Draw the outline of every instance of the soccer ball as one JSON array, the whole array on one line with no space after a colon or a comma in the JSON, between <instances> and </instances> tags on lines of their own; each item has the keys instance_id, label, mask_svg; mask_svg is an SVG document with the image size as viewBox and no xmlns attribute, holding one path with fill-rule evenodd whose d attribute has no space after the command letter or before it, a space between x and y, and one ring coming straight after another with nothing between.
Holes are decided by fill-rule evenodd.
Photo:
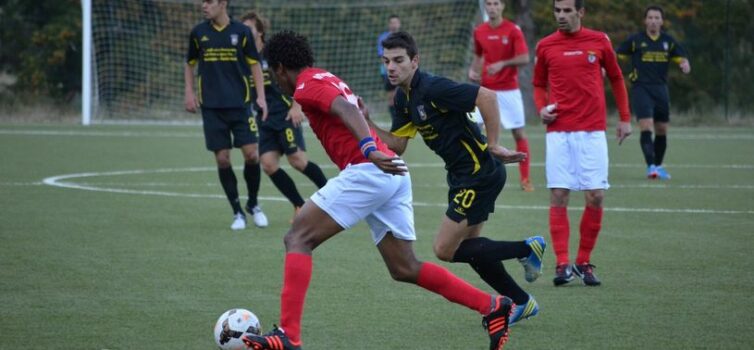
<instances>
[{"instance_id":1,"label":"soccer ball","mask_svg":"<svg viewBox=\"0 0 754 350\"><path fill-rule=\"evenodd\" d=\"M247 349L241 338L245 334L261 335L260 323L256 315L249 310L237 308L228 310L219 317L214 328L214 335L215 341L219 348L223 350L245 350Z\"/></svg>"}]
</instances>

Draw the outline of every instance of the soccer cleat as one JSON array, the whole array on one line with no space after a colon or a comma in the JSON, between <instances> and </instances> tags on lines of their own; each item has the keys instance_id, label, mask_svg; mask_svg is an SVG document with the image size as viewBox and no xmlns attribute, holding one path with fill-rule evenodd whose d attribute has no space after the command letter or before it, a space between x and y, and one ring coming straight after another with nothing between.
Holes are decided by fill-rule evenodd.
<instances>
[{"instance_id":1,"label":"soccer cleat","mask_svg":"<svg viewBox=\"0 0 754 350\"><path fill-rule=\"evenodd\" d=\"M290 340L285 334L284 329L275 326L273 330L263 335L246 334L241 339L249 349L258 350L301 350L301 345L293 345Z\"/></svg>"},{"instance_id":2,"label":"soccer cleat","mask_svg":"<svg viewBox=\"0 0 754 350\"><path fill-rule=\"evenodd\" d=\"M483 326L488 332L490 339L490 350L500 350L508 340L509 336L509 318L512 310L515 306L510 298L503 296L493 296L491 312L483 317Z\"/></svg>"},{"instance_id":3,"label":"soccer cleat","mask_svg":"<svg viewBox=\"0 0 754 350\"><path fill-rule=\"evenodd\" d=\"M573 265L573 273L580 278L585 285L590 286L597 286L601 285L601 281L594 274L593 270L595 266L589 263Z\"/></svg>"},{"instance_id":4,"label":"soccer cleat","mask_svg":"<svg viewBox=\"0 0 754 350\"><path fill-rule=\"evenodd\" d=\"M268 220L266 216L259 206L255 206L252 208L247 205L246 207L246 211L250 214L252 215L255 226L262 228L267 227L268 225Z\"/></svg>"},{"instance_id":5,"label":"soccer cleat","mask_svg":"<svg viewBox=\"0 0 754 350\"><path fill-rule=\"evenodd\" d=\"M660 165L661 166L656 166L657 178L661 180L669 180L671 179L671 175L666 171L664 167Z\"/></svg>"},{"instance_id":6,"label":"soccer cleat","mask_svg":"<svg viewBox=\"0 0 754 350\"><path fill-rule=\"evenodd\" d=\"M521 187L524 192L533 192L534 190L534 188L529 179L522 179L520 183Z\"/></svg>"},{"instance_id":7,"label":"soccer cleat","mask_svg":"<svg viewBox=\"0 0 754 350\"><path fill-rule=\"evenodd\" d=\"M560 286L566 284L570 282L574 279L574 275L572 269L572 264L561 264L556 266L555 278L553 280L554 286Z\"/></svg>"},{"instance_id":8,"label":"soccer cleat","mask_svg":"<svg viewBox=\"0 0 754 350\"><path fill-rule=\"evenodd\" d=\"M234 215L234 219L232 223L230 228L233 230L242 230L246 228L246 218L244 214L242 213L237 213Z\"/></svg>"},{"instance_id":9,"label":"soccer cleat","mask_svg":"<svg viewBox=\"0 0 754 350\"><path fill-rule=\"evenodd\" d=\"M658 173L655 165L651 165L647 167L647 171L646 175L648 179L655 179L658 177Z\"/></svg>"},{"instance_id":10,"label":"soccer cleat","mask_svg":"<svg viewBox=\"0 0 754 350\"><path fill-rule=\"evenodd\" d=\"M533 296L529 295L529 300L525 304L521 305L516 305L511 313L509 317L509 327L517 323L517 322L537 315L539 310L538 304Z\"/></svg>"},{"instance_id":11,"label":"soccer cleat","mask_svg":"<svg viewBox=\"0 0 754 350\"><path fill-rule=\"evenodd\" d=\"M530 248L531 252L528 257L519 259L519 262L523 265L525 273L525 278L527 282L533 282L541 275L542 269L542 260L546 245L544 238L540 236L534 236L527 239L525 242Z\"/></svg>"}]
</instances>

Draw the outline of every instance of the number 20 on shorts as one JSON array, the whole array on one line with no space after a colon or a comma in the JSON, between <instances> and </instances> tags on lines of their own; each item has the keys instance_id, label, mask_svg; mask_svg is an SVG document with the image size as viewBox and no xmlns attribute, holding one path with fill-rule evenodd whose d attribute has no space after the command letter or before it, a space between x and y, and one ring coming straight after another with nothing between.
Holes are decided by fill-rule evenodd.
<instances>
[{"instance_id":1,"label":"number 20 on shorts","mask_svg":"<svg viewBox=\"0 0 754 350\"><path fill-rule=\"evenodd\" d=\"M453 201L458 204L462 207L468 209L472 204L476 196L476 192L472 189L462 189L454 196Z\"/></svg>"}]
</instances>

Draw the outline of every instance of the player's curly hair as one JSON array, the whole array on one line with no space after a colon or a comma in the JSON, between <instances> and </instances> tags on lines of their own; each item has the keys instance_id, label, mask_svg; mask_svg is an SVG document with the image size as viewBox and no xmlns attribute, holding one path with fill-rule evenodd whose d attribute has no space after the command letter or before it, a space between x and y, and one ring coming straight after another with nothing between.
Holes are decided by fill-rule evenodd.
<instances>
[{"instance_id":1,"label":"player's curly hair","mask_svg":"<svg viewBox=\"0 0 754 350\"><path fill-rule=\"evenodd\" d=\"M292 31L285 30L274 34L267 42L263 54L270 67L278 67L281 63L284 68L297 70L313 66L314 60L313 53L306 37Z\"/></svg>"}]
</instances>

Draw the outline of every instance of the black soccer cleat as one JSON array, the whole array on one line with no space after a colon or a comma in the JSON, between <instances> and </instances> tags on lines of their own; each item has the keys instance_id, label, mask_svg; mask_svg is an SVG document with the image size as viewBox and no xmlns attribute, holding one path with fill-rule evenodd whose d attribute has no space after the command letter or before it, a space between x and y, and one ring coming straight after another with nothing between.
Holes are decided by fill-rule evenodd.
<instances>
[{"instance_id":1,"label":"black soccer cleat","mask_svg":"<svg viewBox=\"0 0 754 350\"><path fill-rule=\"evenodd\" d=\"M508 340L509 336L509 317L514 306L513 302L510 298L503 296L495 296L492 301L492 310L490 313L483 317L483 326L488 332L490 339L490 350L500 350Z\"/></svg>"},{"instance_id":2,"label":"black soccer cleat","mask_svg":"<svg viewBox=\"0 0 754 350\"><path fill-rule=\"evenodd\" d=\"M553 282L555 286L560 286L566 284L570 282L574 279L573 269L571 264L560 264L556 266L555 276Z\"/></svg>"},{"instance_id":3,"label":"black soccer cleat","mask_svg":"<svg viewBox=\"0 0 754 350\"><path fill-rule=\"evenodd\" d=\"M601 285L601 281L597 278L593 271L595 266L589 263L573 265L573 273L581 279L585 286L597 286Z\"/></svg>"},{"instance_id":4,"label":"black soccer cleat","mask_svg":"<svg viewBox=\"0 0 754 350\"><path fill-rule=\"evenodd\" d=\"M290 340L285 334L284 330L275 326L274 326L273 330L263 335L246 334L241 339L249 349L258 350L301 350L301 345L293 345Z\"/></svg>"}]
</instances>

